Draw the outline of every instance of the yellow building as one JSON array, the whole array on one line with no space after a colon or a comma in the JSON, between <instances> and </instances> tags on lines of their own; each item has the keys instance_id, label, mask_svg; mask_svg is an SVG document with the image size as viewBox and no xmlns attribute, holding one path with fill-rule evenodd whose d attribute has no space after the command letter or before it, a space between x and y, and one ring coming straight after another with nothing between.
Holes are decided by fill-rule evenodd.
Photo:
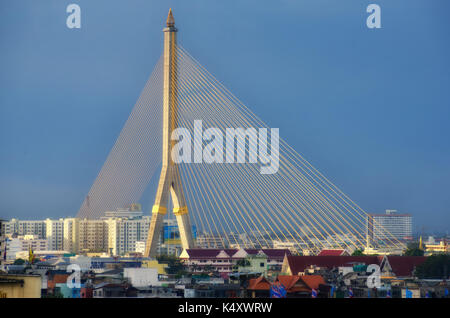
<instances>
[{"instance_id":1,"label":"yellow building","mask_svg":"<svg viewBox=\"0 0 450 318\"><path fill-rule=\"evenodd\" d=\"M169 266L166 264L161 264L156 260L143 260L142 263L142 267L147 268L156 268L158 272L158 274L163 274L161 275L167 274L166 269Z\"/></svg>"},{"instance_id":2,"label":"yellow building","mask_svg":"<svg viewBox=\"0 0 450 318\"><path fill-rule=\"evenodd\" d=\"M77 218L65 218L64 221L63 225L64 229L63 234L63 249L68 251L71 253L78 253L79 249L79 245L78 247L79 241L79 219Z\"/></svg>"},{"instance_id":3,"label":"yellow building","mask_svg":"<svg viewBox=\"0 0 450 318\"><path fill-rule=\"evenodd\" d=\"M446 253L450 252L450 250L448 244L445 243L447 242L442 241L438 244L427 244L425 245L425 249L427 253Z\"/></svg>"},{"instance_id":4,"label":"yellow building","mask_svg":"<svg viewBox=\"0 0 450 318\"><path fill-rule=\"evenodd\" d=\"M40 275L6 274L0 274L0 298L41 298L41 287L42 283Z\"/></svg>"}]
</instances>

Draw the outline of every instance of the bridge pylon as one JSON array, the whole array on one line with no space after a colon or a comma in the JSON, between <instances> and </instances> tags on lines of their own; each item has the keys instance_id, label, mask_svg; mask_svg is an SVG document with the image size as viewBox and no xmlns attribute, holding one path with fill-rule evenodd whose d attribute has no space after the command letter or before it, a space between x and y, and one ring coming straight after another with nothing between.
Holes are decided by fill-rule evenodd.
<instances>
[{"instance_id":1,"label":"bridge pylon","mask_svg":"<svg viewBox=\"0 0 450 318\"><path fill-rule=\"evenodd\" d=\"M178 99L177 92L177 63L176 40L177 31L171 8L167 18L166 26L163 30L164 34L163 79L163 140L162 163L161 173L155 200L152 210L152 216L144 257L153 257L156 255L159 238L162 228L164 215L167 213L168 200L171 195L173 206L173 212L176 218L180 234L181 243L183 248L192 248L194 244L188 210L183 192L181 179L178 166L172 159L171 154L175 142L171 140L172 131L178 127L177 108Z\"/></svg>"}]
</instances>

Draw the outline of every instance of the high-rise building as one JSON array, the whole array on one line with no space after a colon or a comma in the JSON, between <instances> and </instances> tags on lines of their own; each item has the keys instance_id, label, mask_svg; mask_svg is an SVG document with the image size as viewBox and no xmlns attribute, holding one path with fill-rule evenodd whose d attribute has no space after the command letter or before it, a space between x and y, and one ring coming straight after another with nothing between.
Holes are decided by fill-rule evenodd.
<instances>
[{"instance_id":1,"label":"high-rise building","mask_svg":"<svg viewBox=\"0 0 450 318\"><path fill-rule=\"evenodd\" d=\"M14 218L9 221L4 221L3 225L4 235L13 235L15 234L20 236L27 235L37 235L41 238L46 238L46 224L45 220L19 220Z\"/></svg>"},{"instance_id":2,"label":"high-rise building","mask_svg":"<svg viewBox=\"0 0 450 318\"><path fill-rule=\"evenodd\" d=\"M79 228L80 220L77 218L66 218L65 220L64 218L63 229L63 249L71 253L78 253L79 251Z\"/></svg>"},{"instance_id":3,"label":"high-rise building","mask_svg":"<svg viewBox=\"0 0 450 318\"><path fill-rule=\"evenodd\" d=\"M400 214L395 210L386 210L386 214L369 214L367 220L367 237L371 244L377 244L381 242L387 243L391 240L396 240L405 241L412 240L412 216L409 214Z\"/></svg>"},{"instance_id":4,"label":"high-rise building","mask_svg":"<svg viewBox=\"0 0 450 318\"><path fill-rule=\"evenodd\" d=\"M146 241L136 241L135 246L135 252L138 253L142 254L142 256L145 252Z\"/></svg>"},{"instance_id":5,"label":"high-rise building","mask_svg":"<svg viewBox=\"0 0 450 318\"><path fill-rule=\"evenodd\" d=\"M149 216L145 216L138 218L128 218L124 217L120 218L110 218L105 220L108 230L108 251L114 255L122 255L129 252L136 252L136 242L142 241L146 241L151 220Z\"/></svg>"},{"instance_id":6,"label":"high-rise building","mask_svg":"<svg viewBox=\"0 0 450 318\"><path fill-rule=\"evenodd\" d=\"M49 250L63 250L63 243L64 239L63 235L64 225L64 219L54 220L48 219L48 217L45 221L46 229L46 238L48 242L48 246Z\"/></svg>"},{"instance_id":7,"label":"high-rise building","mask_svg":"<svg viewBox=\"0 0 450 318\"><path fill-rule=\"evenodd\" d=\"M79 220L78 235L78 252L108 252L108 226L104 220L83 219Z\"/></svg>"}]
</instances>

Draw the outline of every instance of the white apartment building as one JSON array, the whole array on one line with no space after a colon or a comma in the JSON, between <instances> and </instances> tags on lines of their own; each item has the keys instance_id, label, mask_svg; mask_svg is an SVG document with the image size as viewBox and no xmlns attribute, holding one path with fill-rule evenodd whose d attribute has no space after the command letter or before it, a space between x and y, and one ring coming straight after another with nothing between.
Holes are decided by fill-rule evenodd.
<instances>
[{"instance_id":1,"label":"white apartment building","mask_svg":"<svg viewBox=\"0 0 450 318\"><path fill-rule=\"evenodd\" d=\"M39 238L37 235L26 235L24 236L20 236L8 238L6 240L6 260L11 261L9 260L14 260L17 258L17 254L21 252L27 252L31 249L33 252L38 251L43 251L48 250L48 243L46 239Z\"/></svg>"},{"instance_id":2,"label":"white apartment building","mask_svg":"<svg viewBox=\"0 0 450 318\"><path fill-rule=\"evenodd\" d=\"M108 228L108 251L114 255L122 255L129 252L136 252L136 242L147 240L148 230L150 226L151 218L150 216L146 216L137 219L117 218L110 218L105 221Z\"/></svg>"},{"instance_id":3,"label":"white apartment building","mask_svg":"<svg viewBox=\"0 0 450 318\"><path fill-rule=\"evenodd\" d=\"M146 241L136 241L135 244L135 252L138 253L144 254L146 245Z\"/></svg>"},{"instance_id":4,"label":"white apartment building","mask_svg":"<svg viewBox=\"0 0 450 318\"><path fill-rule=\"evenodd\" d=\"M78 218L66 218L64 219L63 228L63 249L70 252L71 253L78 253L79 249L79 227L80 223Z\"/></svg>"},{"instance_id":5,"label":"white apartment building","mask_svg":"<svg viewBox=\"0 0 450 318\"><path fill-rule=\"evenodd\" d=\"M64 219L54 220L48 219L48 217L45 221L46 227L46 238L48 242L48 246L49 250L63 250L63 237L64 223Z\"/></svg>"},{"instance_id":6,"label":"white apartment building","mask_svg":"<svg viewBox=\"0 0 450 318\"><path fill-rule=\"evenodd\" d=\"M56 251L66 251L70 253L104 252L119 255L136 252L144 253L151 220L151 216L143 216L142 212L137 210L138 205L135 205L131 208L106 212L103 218L94 220L90 219L67 218L54 220L50 219L38 221L22 221L14 219L8 222L2 227L7 235L35 235L39 238L46 240L47 244L46 249ZM158 248L161 253L179 254L182 246L169 238L165 241L163 233L166 228L171 228L176 225L175 220L165 220L163 232L161 234Z\"/></svg>"},{"instance_id":7,"label":"white apartment building","mask_svg":"<svg viewBox=\"0 0 450 318\"><path fill-rule=\"evenodd\" d=\"M11 235L15 234L20 236L27 235L36 235L40 238L46 238L46 224L45 220L24 220L12 219L9 221L3 221L3 230L5 235Z\"/></svg>"}]
</instances>

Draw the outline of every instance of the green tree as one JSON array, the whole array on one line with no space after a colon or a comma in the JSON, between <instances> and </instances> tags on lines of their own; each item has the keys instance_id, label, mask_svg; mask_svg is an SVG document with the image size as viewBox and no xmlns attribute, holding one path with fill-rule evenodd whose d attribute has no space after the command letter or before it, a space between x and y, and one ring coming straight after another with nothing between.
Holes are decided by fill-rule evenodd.
<instances>
[{"instance_id":1,"label":"green tree","mask_svg":"<svg viewBox=\"0 0 450 318\"><path fill-rule=\"evenodd\" d=\"M363 250L359 249L357 249L350 255L353 256L365 256L365 253L364 255Z\"/></svg>"},{"instance_id":2,"label":"green tree","mask_svg":"<svg viewBox=\"0 0 450 318\"><path fill-rule=\"evenodd\" d=\"M426 258L425 262L420 265L416 267L415 273L419 278L436 279L444 279L442 278L448 279L450 275L450 255L444 254L438 255L433 255Z\"/></svg>"},{"instance_id":3,"label":"green tree","mask_svg":"<svg viewBox=\"0 0 450 318\"><path fill-rule=\"evenodd\" d=\"M424 251L423 250L419 248L419 244L417 243L412 243L408 244L407 248L404 253L404 256L422 256L424 255Z\"/></svg>"},{"instance_id":4,"label":"green tree","mask_svg":"<svg viewBox=\"0 0 450 318\"><path fill-rule=\"evenodd\" d=\"M20 259L16 259L13 264L16 265L21 265L25 264L25 260L18 258Z\"/></svg>"},{"instance_id":5,"label":"green tree","mask_svg":"<svg viewBox=\"0 0 450 318\"><path fill-rule=\"evenodd\" d=\"M180 276L184 275L186 272L184 264L181 261L178 257L171 255L158 255L157 258L158 262L161 263L167 264L168 266L166 270L167 274L174 274Z\"/></svg>"}]
</instances>

